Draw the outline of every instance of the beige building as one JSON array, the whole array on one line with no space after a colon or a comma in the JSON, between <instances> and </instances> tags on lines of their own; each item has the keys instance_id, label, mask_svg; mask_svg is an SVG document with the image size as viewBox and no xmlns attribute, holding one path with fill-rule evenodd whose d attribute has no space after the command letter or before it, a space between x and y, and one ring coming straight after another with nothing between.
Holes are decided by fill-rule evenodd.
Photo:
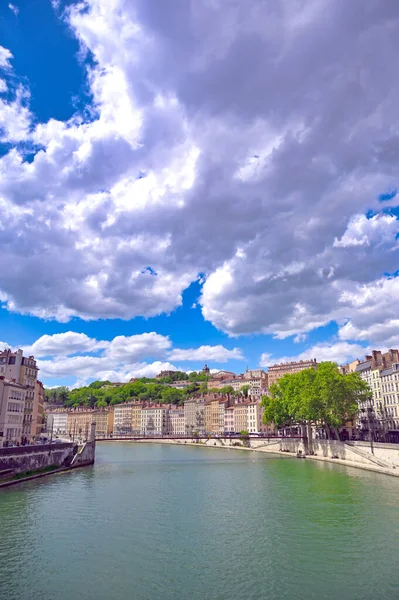
<instances>
[{"instance_id":1,"label":"beige building","mask_svg":"<svg viewBox=\"0 0 399 600\"><path fill-rule=\"evenodd\" d=\"M141 424L142 426L142 413L143 403L138 402L134 402L132 406L132 433L137 435L142 433Z\"/></svg>"},{"instance_id":2,"label":"beige building","mask_svg":"<svg viewBox=\"0 0 399 600\"><path fill-rule=\"evenodd\" d=\"M273 365L268 368L268 388L286 374L290 374L299 372L305 369L312 368L317 368L317 359L311 359L302 361L286 363L277 364Z\"/></svg>"},{"instance_id":3,"label":"beige building","mask_svg":"<svg viewBox=\"0 0 399 600\"><path fill-rule=\"evenodd\" d=\"M39 439L43 429L44 425L44 410L45 394L44 387L41 381L36 380L35 384L34 397L32 417L31 436L31 443L35 443Z\"/></svg>"},{"instance_id":4,"label":"beige building","mask_svg":"<svg viewBox=\"0 0 399 600\"><path fill-rule=\"evenodd\" d=\"M172 405L168 411L167 426L167 434L175 436L185 435L186 431L185 422L184 411L184 407L180 406L176 406Z\"/></svg>"},{"instance_id":5,"label":"beige building","mask_svg":"<svg viewBox=\"0 0 399 600\"><path fill-rule=\"evenodd\" d=\"M14 352L9 349L0 352L0 376L3 375L8 379L13 380L24 386L26 390L23 422L22 439L23 443L31 441L31 430L33 423L33 409L35 389L38 371L35 360L33 356L24 357L21 349Z\"/></svg>"},{"instance_id":6,"label":"beige building","mask_svg":"<svg viewBox=\"0 0 399 600\"><path fill-rule=\"evenodd\" d=\"M225 409L230 405L228 400L216 398L216 399L205 402L205 432L213 434L224 433L225 427Z\"/></svg>"},{"instance_id":7,"label":"beige building","mask_svg":"<svg viewBox=\"0 0 399 600\"><path fill-rule=\"evenodd\" d=\"M111 408L105 408L96 410L93 415L93 419L96 423L96 439L106 438L110 437L113 431L114 427L114 410Z\"/></svg>"},{"instance_id":8,"label":"beige building","mask_svg":"<svg viewBox=\"0 0 399 600\"><path fill-rule=\"evenodd\" d=\"M239 432L248 430L248 402L241 402L243 403L238 403L234 405L234 431L239 433Z\"/></svg>"},{"instance_id":9,"label":"beige building","mask_svg":"<svg viewBox=\"0 0 399 600\"><path fill-rule=\"evenodd\" d=\"M20 444L22 440L24 411L26 390L24 386L1 375L0 378L0 447L11 445Z\"/></svg>"},{"instance_id":10,"label":"beige building","mask_svg":"<svg viewBox=\"0 0 399 600\"><path fill-rule=\"evenodd\" d=\"M92 422L96 422L96 439L101 438L110 437L113 431L114 419L114 412L112 408L96 409L89 409L84 407L67 411L67 422L66 427L68 436L74 440L85 440L89 439Z\"/></svg>"},{"instance_id":11,"label":"beige building","mask_svg":"<svg viewBox=\"0 0 399 600\"><path fill-rule=\"evenodd\" d=\"M191 434L195 432L204 433L205 429L205 398L195 398L185 401L184 405L185 430L187 434Z\"/></svg>"}]
</instances>

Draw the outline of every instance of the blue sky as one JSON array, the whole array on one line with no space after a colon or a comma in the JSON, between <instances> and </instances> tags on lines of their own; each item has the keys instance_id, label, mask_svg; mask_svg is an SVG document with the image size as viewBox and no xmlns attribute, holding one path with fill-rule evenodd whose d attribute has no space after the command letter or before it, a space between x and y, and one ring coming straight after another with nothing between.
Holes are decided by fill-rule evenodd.
<instances>
[{"instance_id":1,"label":"blue sky","mask_svg":"<svg viewBox=\"0 0 399 600\"><path fill-rule=\"evenodd\" d=\"M399 92L393 67L384 57L397 55L399 18L375 7L361 21L349 18L358 0L340 12L328 4L322 17L308 1L305 21L292 5L288 14L281 3L250 0L246 12L221 4L171 2L167 10L162 0L88 0L84 3L20 0L0 5L0 242L3 267L0 277L0 341L36 353L45 385L78 385L98 377L126 380L135 375L152 375L162 368L200 369L206 361L213 369L226 368L237 372L293 358L345 361L364 355L371 347L384 348L399 346L398 283L399 226L396 115ZM374 61L369 61L369 47L374 48Z\"/></svg>"}]
</instances>

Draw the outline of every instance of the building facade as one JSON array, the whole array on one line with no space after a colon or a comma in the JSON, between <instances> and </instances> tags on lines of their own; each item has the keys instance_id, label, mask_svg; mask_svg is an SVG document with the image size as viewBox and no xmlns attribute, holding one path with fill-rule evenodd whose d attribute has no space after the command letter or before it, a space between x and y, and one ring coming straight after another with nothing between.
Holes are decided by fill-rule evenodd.
<instances>
[{"instance_id":1,"label":"building facade","mask_svg":"<svg viewBox=\"0 0 399 600\"><path fill-rule=\"evenodd\" d=\"M36 382L37 378L38 370L34 356L24 357L23 352L20 348L15 352L9 349L0 352L0 376L2 375L9 380L13 380L25 387L26 392L25 396L24 413L22 432L22 443L29 443L32 437L31 433L32 425L35 429L36 425L33 421L33 408Z\"/></svg>"},{"instance_id":2,"label":"building facade","mask_svg":"<svg viewBox=\"0 0 399 600\"><path fill-rule=\"evenodd\" d=\"M357 426L360 431L376 439L386 440L390 436L399 431L397 420L395 416L395 407L398 414L398 409L395 405L397 398L396 390L397 374L395 365L399 363L399 350L391 349L384 353L376 349L356 366L355 370L369 386L372 392L372 399L359 403L359 413L357 421Z\"/></svg>"},{"instance_id":3,"label":"building facade","mask_svg":"<svg viewBox=\"0 0 399 600\"><path fill-rule=\"evenodd\" d=\"M151 404L149 405L143 406L141 413L141 432L143 435L154 436L167 434L167 419L169 406L160 404Z\"/></svg>"},{"instance_id":4,"label":"building facade","mask_svg":"<svg viewBox=\"0 0 399 600\"><path fill-rule=\"evenodd\" d=\"M201 398L196 399L191 399L184 402L185 432L191 436L194 432L201 433L205 433L205 399Z\"/></svg>"},{"instance_id":5,"label":"building facade","mask_svg":"<svg viewBox=\"0 0 399 600\"><path fill-rule=\"evenodd\" d=\"M53 409L55 410L46 411L47 422L46 423L46 430L47 434L52 435L67 435L67 411L64 409Z\"/></svg>"},{"instance_id":6,"label":"building facade","mask_svg":"<svg viewBox=\"0 0 399 600\"><path fill-rule=\"evenodd\" d=\"M315 359L286 363L277 364L273 365L268 368L268 383L267 387L269 387L274 383L275 383L282 377L286 374L290 374L299 372L305 369L312 368L317 368L317 360Z\"/></svg>"},{"instance_id":7,"label":"building facade","mask_svg":"<svg viewBox=\"0 0 399 600\"><path fill-rule=\"evenodd\" d=\"M176 406L172 405L168 411L167 422L167 434L174 436L184 436L186 432L184 411L184 407L180 406Z\"/></svg>"},{"instance_id":8,"label":"building facade","mask_svg":"<svg viewBox=\"0 0 399 600\"><path fill-rule=\"evenodd\" d=\"M130 403L125 403L114 406L114 423L113 434L116 436L132 434L132 415L133 405Z\"/></svg>"},{"instance_id":9,"label":"building facade","mask_svg":"<svg viewBox=\"0 0 399 600\"><path fill-rule=\"evenodd\" d=\"M41 381L36 380L35 384L34 397L32 417L31 436L31 443L35 443L39 439L43 429L44 425L44 410L45 394L44 387Z\"/></svg>"},{"instance_id":10,"label":"building facade","mask_svg":"<svg viewBox=\"0 0 399 600\"><path fill-rule=\"evenodd\" d=\"M26 390L24 386L1 375L0 378L0 447L18 444L22 443L25 399Z\"/></svg>"}]
</instances>

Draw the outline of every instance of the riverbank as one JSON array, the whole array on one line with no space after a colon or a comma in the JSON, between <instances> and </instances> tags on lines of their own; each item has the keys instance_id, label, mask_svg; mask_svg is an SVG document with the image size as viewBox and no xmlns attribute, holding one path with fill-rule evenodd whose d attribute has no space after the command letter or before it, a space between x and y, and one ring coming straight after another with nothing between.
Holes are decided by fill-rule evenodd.
<instances>
[{"instance_id":1,"label":"riverbank","mask_svg":"<svg viewBox=\"0 0 399 600\"><path fill-rule=\"evenodd\" d=\"M67 467L56 468L49 470L38 472L28 476L24 477L17 476L11 479L4 481L0 482L0 489L27 482L35 480L40 478L58 474L89 466L92 466L93 463L86 463L84 464L80 464L74 465Z\"/></svg>"},{"instance_id":2,"label":"riverbank","mask_svg":"<svg viewBox=\"0 0 399 600\"><path fill-rule=\"evenodd\" d=\"M296 458L299 452L302 459L337 464L392 476L399 477L399 466L390 463L386 460L370 454L363 448L348 445L342 442L328 442L324 440L318 440L313 443L315 454L305 454L305 449L301 440L294 440L284 439L271 441L251 439L248 447L241 445L233 445L237 440L202 439L198 441L194 441L190 438L179 440L171 440L163 438L154 440L102 440L102 442L109 442L136 443L140 444L145 443L165 444L194 446L199 448L242 450L247 451L268 453L282 457ZM397 459L399 464L399 447L389 451L398 454ZM379 446L389 446L381 444ZM374 447L374 451L379 449Z\"/></svg>"}]
</instances>

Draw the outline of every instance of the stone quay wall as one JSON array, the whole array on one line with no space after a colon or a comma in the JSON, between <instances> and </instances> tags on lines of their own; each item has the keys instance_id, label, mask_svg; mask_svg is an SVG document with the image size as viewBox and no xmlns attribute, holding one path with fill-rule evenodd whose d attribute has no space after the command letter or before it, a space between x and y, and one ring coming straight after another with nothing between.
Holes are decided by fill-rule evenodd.
<instances>
[{"instance_id":1,"label":"stone quay wall","mask_svg":"<svg viewBox=\"0 0 399 600\"><path fill-rule=\"evenodd\" d=\"M47 467L64 468L93 464L95 456L95 442L89 442L81 446L71 443L48 444L33 446L24 446L0 449L0 473L11 469L14 475L22 473L38 471Z\"/></svg>"},{"instance_id":2,"label":"stone quay wall","mask_svg":"<svg viewBox=\"0 0 399 600\"><path fill-rule=\"evenodd\" d=\"M193 438L183 438L179 440L161 438L157 440L136 440L131 443L147 443L186 444L212 448L226 448L257 451L286 456L294 456L301 455L313 460L332 462L379 472L392 475L399 476L399 444L393 444L373 443L371 447L369 442L346 442L316 439L311 441L298 438L265 438L261 439L251 438L247 442L243 442L237 438L227 439L209 438L203 438L194 441Z\"/></svg>"}]
</instances>

